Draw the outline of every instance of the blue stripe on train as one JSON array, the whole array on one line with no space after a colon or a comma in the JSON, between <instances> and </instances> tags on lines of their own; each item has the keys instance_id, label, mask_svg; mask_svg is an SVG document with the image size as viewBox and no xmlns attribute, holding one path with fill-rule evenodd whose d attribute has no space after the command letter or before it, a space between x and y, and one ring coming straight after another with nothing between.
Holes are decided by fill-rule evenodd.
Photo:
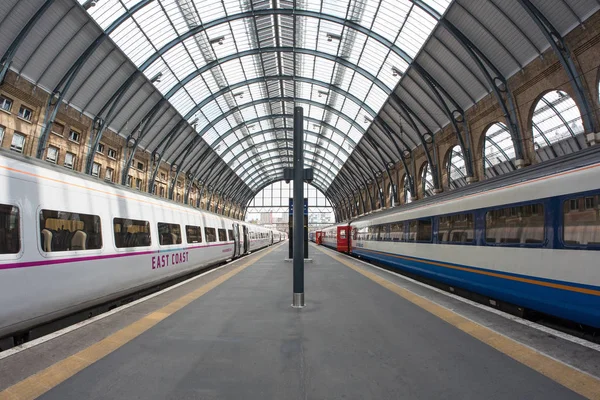
<instances>
[{"instance_id":1,"label":"blue stripe on train","mask_svg":"<svg viewBox=\"0 0 600 400\"><path fill-rule=\"evenodd\" d=\"M501 300L520 306L595 327L600 327L600 296L588 294L506 279L472 272L457 270L429 263L425 260L409 260L396 257L388 253L366 251L354 248L351 252L364 258L379 262L387 266L416 274L430 279L466 289L473 292L485 295L494 299ZM455 265L461 267L473 268L468 266ZM567 282L560 282L566 285L572 285ZM533 277L524 277L527 278L541 280Z\"/></svg>"}]
</instances>

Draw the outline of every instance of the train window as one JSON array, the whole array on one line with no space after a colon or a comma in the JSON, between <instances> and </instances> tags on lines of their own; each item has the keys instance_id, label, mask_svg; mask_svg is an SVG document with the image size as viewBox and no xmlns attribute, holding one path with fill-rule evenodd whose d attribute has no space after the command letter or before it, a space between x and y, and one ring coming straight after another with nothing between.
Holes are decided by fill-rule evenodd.
<instances>
[{"instance_id":1,"label":"train window","mask_svg":"<svg viewBox=\"0 0 600 400\"><path fill-rule=\"evenodd\" d=\"M395 241L399 241L404 240L404 222L396 222L391 224L390 225L390 240Z\"/></svg>"},{"instance_id":2,"label":"train window","mask_svg":"<svg viewBox=\"0 0 600 400\"><path fill-rule=\"evenodd\" d=\"M233 230L229 229L228 231L228 235L229 241L233 241L234 239L234 234Z\"/></svg>"},{"instance_id":3,"label":"train window","mask_svg":"<svg viewBox=\"0 0 600 400\"><path fill-rule=\"evenodd\" d=\"M161 245L170 245L181 244L182 242L181 228L179 224L165 223L158 223L159 243Z\"/></svg>"},{"instance_id":4,"label":"train window","mask_svg":"<svg viewBox=\"0 0 600 400\"><path fill-rule=\"evenodd\" d=\"M431 219L421 219L417 220L409 221L409 234L407 240L414 242L432 242L432 223Z\"/></svg>"},{"instance_id":5,"label":"train window","mask_svg":"<svg viewBox=\"0 0 600 400\"><path fill-rule=\"evenodd\" d=\"M195 226L185 225L186 231L187 243L201 243L202 241L202 233L201 227Z\"/></svg>"},{"instance_id":6,"label":"train window","mask_svg":"<svg viewBox=\"0 0 600 400\"><path fill-rule=\"evenodd\" d=\"M212 242L216 242L216 230L215 228L211 228L205 227L205 233L206 241L210 243Z\"/></svg>"},{"instance_id":7,"label":"train window","mask_svg":"<svg viewBox=\"0 0 600 400\"><path fill-rule=\"evenodd\" d=\"M218 229L218 234L219 240L220 242L224 242L228 240L227 239L226 230L224 229Z\"/></svg>"},{"instance_id":8,"label":"train window","mask_svg":"<svg viewBox=\"0 0 600 400\"><path fill-rule=\"evenodd\" d=\"M381 241L389 240L388 239L389 235L388 234L388 228L387 230L388 225L380 225L376 227L377 235L377 236L376 240Z\"/></svg>"},{"instance_id":9,"label":"train window","mask_svg":"<svg viewBox=\"0 0 600 400\"><path fill-rule=\"evenodd\" d=\"M340 236L341 239L345 239L346 237L346 231L345 229L341 229L339 232Z\"/></svg>"},{"instance_id":10,"label":"train window","mask_svg":"<svg viewBox=\"0 0 600 400\"><path fill-rule=\"evenodd\" d=\"M150 225L149 221L136 220L120 218L114 218L113 221L115 244L117 248L146 247L151 246Z\"/></svg>"},{"instance_id":11,"label":"train window","mask_svg":"<svg viewBox=\"0 0 600 400\"><path fill-rule=\"evenodd\" d=\"M41 243L42 249L46 252L71 251L78 250L93 250L102 248L101 225L101 221L100 216L62 211L48 210L41 210L40 215Z\"/></svg>"},{"instance_id":12,"label":"train window","mask_svg":"<svg viewBox=\"0 0 600 400\"><path fill-rule=\"evenodd\" d=\"M20 222L19 210L17 207L10 205L0 204L0 254L15 254L20 252Z\"/></svg>"},{"instance_id":13,"label":"train window","mask_svg":"<svg viewBox=\"0 0 600 400\"><path fill-rule=\"evenodd\" d=\"M469 213L467 214L459 214L439 217L438 237L439 243L473 243L474 239L474 215Z\"/></svg>"},{"instance_id":14,"label":"train window","mask_svg":"<svg viewBox=\"0 0 600 400\"><path fill-rule=\"evenodd\" d=\"M510 207L489 211L486 214L486 233L485 238L487 244L541 244L544 240L544 208L542 204L531 204L522 206Z\"/></svg>"},{"instance_id":15,"label":"train window","mask_svg":"<svg viewBox=\"0 0 600 400\"><path fill-rule=\"evenodd\" d=\"M565 201L563 205L563 228L562 239L566 245L575 245L596 246L600 247L600 195L582 197Z\"/></svg>"}]
</instances>

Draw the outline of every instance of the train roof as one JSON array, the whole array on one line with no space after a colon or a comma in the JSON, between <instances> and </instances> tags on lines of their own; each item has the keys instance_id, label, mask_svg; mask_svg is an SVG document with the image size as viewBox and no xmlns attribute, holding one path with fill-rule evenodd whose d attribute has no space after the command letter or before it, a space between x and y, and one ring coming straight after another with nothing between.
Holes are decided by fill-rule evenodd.
<instances>
[{"instance_id":1,"label":"train roof","mask_svg":"<svg viewBox=\"0 0 600 400\"><path fill-rule=\"evenodd\" d=\"M144 191L136 190L126 186L117 183L105 181L77 171L62 167L58 165L49 163L39 159L15 153L6 149L0 149L0 156L12 159L18 162L24 162L40 168L51 170L58 173L80 179L103 186L145 197L161 202L165 202L177 206L182 207L201 212L220 218L224 218L238 221L245 224L259 226L232 217L219 214L210 211L195 207L151 194Z\"/></svg>"},{"instance_id":2,"label":"train roof","mask_svg":"<svg viewBox=\"0 0 600 400\"><path fill-rule=\"evenodd\" d=\"M475 183L456 189L417 200L411 203L383 210L375 211L343 222L345 223L356 222L366 219L381 218L401 212L408 211L428 205L434 205L439 202L452 200L471 195L483 193L490 190L497 189L516 184L561 173L595 164L600 162L600 145L585 149L581 151L547 161Z\"/></svg>"}]
</instances>

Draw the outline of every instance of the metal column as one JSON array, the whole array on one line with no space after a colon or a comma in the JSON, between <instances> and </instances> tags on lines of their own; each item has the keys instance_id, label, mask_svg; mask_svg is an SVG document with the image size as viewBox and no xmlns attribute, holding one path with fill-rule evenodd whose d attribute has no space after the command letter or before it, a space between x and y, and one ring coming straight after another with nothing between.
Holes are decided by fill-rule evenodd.
<instances>
[{"instance_id":1,"label":"metal column","mask_svg":"<svg viewBox=\"0 0 600 400\"><path fill-rule=\"evenodd\" d=\"M303 148L303 107L294 107L293 157L294 161L293 168L294 172L293 187L293 231L293 300L292 307L300 308L305 306L304 289L304 245L303 202L304 196L303 192L304 186L304 171Z\"/></svg>"}]
</instances>

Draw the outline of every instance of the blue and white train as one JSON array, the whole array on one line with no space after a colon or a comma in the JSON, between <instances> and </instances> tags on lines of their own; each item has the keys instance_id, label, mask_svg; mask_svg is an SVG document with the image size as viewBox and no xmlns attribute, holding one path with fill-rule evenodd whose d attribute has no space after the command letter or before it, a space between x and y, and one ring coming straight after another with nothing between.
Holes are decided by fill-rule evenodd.
<instances>
[{"instance_id":1,"label":"blue and white train","mask_svg":"<svg viewBox=\"0 0 600 400\"><path fill-rule=\"evenodd\" d=\"M117 185L111 184L40 161L18 156L0 149L0 339L5 338L66 315L240 256L286 239L286 234L190 207Z\"/></svg>"},{"instance_id":2,"label":"blue and white train","mask_svg":"<svg viewBox=\"0 0 600 400\"><path fill-rule=\"evenodd\" d=\"M451 286L464 289L490 298L594 327L600 329L600 146L570 156L534 166L463 188L441 194L400 207L363 216L343 224L351 235L350 254ZM323 229L325 238L344 230L338 225ZM335 242L322 241L334 249Z\"/></svg>"}]
</instances>

